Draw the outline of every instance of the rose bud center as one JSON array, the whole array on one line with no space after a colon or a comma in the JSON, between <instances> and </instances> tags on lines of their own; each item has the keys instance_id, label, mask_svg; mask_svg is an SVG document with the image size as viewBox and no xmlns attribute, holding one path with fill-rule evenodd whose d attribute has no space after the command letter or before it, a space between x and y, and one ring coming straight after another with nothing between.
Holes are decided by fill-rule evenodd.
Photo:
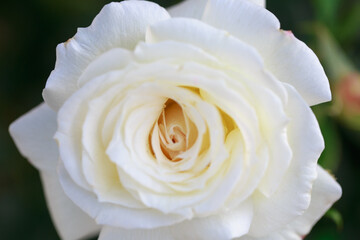
<instances>
[{"instance_id":1,"label":"rose bud center","mask_svg":"<svg viewBox=\"0 0 360 240\"><path fill-rule=\"evenodd\" d=\"M159 117L158 121L159 131L159 135L161 148L165 156L171 161L179 161L183 159L177 156L188 150L196 140L197 133L194 125L188 117L184 112L181 106L176 102L170 99L165 103L165 104L162 112Z\"/></svg>"}]
</instances>

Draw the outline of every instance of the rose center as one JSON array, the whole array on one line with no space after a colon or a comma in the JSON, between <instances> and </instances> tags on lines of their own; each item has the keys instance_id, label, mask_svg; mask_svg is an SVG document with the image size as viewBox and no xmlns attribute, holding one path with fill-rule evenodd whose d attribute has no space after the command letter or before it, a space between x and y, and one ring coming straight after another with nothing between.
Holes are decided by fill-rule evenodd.
<instances>
[{"instance_id":1,"label":"rose center","mask_svg":"<svg viewBox=\"0 0 360 240\"><path fill-rule=\"evenodd\" d=\"M178 161L183 160L178 156L187 150L192 144L195 140L194 128L192 123L184 112L181 106L176 102L172 100L168 100L165 104L164 108L159 118L157 123L159 127L159 135L161 148L165 156L171 161Z\"/></svg>"}]
</instances>

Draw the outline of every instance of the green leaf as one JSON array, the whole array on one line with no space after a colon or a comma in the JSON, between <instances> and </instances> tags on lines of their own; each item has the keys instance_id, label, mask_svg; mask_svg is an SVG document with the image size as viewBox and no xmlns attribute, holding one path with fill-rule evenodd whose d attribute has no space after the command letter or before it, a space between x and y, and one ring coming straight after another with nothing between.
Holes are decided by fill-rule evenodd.
<instances>
[{"instance_id":1,"label":"green leaf","mask_svg":"<svg viewBox=\"0 0 360 240\"><path fill-rule=\"evenodd\" d=\"M320 22L324 23L329 26L333 26L337 17L338 5L339 7L340 0L312 0L315 12L316 17Z\"/></svg>"},{"instance_id":2,"label":"green leaf","mask_svg":"<svg viewBox=\"0 0 360 240\"><path fill-rule=\"evenodd\" d=\"M348 11L346 11L345 19L341 22L336 30L337 30L336 35L339 39L339 40L344 41L348 39L353 39L357 36L356 35L360 34L360 27L359 29L360 23L360 2L356 2Z\"/></svg>"}]
</instances>

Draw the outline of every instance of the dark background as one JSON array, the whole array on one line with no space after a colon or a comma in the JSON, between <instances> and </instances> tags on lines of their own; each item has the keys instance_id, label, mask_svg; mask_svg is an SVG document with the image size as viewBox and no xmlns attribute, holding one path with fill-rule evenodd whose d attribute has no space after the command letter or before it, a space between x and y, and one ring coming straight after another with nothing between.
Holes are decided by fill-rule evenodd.
<instances>
[{"instance_id":1,"label":"dark background","mask_svg":"<svg viewBox=\"0 0 360 240\"><path fill-rule=\"evenodd\" d=\"M58 43L65 41L76 33L77 27L87 27L103 6L111 1L99 0L3 0L0 4L0 157L0 239L59 239L52 223L45 202L38 172L19 154L8 133L8 125L21 115L42 102L41 92L49 75L55 64L55 48ZM357 239L360 234L360 171L359 130L346 124L342 117L332 113L333 104L324 104L314 109L318 116L327 146L326 152L320 161L326 167L332 169L343 189L343 196L339 202L334 205L334 209L323 218L314 228L306 240L317 239ZM334 38L356 68L360 70L360 1L350 0L267 0L267 8L279 18L283 29L292 30L296 36L311 46L318 55L323 55L318 45L322 42L317 38L315 25L320 23ZM340 81L334 74L331 80L333 90L337 87L336 83ZM166 7L177 1L165 1L155 1ZM321 60L326 62L326 54ZM326 71L333 71L330 66Z\"/></svg>"}]
</instances>

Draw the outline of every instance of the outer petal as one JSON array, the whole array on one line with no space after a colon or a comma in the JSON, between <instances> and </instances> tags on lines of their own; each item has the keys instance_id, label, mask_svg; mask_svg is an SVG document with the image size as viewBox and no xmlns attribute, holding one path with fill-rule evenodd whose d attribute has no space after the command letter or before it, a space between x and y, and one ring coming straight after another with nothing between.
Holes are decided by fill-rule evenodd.
<instances>
[{"instance_id":1,"label":"outer petal","mask_svg":"<svg viewBox=\"0 0 360 240\"><path fill-rule=\"evenodd\" d=\"M288 104L286 111L290 120L289 126L287 131L289 143L293 151L293 158L285 176L284 177L281 184L275 193L268 198L258 193L254 194L254 219L250 231L250 236L261 237L278 230L304 212L309 206L311 198L311 192L313 181L317 178L316 163L324 147L323 139L316 119L311 110L292 86L286 85L289 92Z\"/></svg>"},{"instance_id":2,"label":"outer petal","mask_svg":"<svg viewBox=\"0 0 360 240\"><path fill-rule=\"evenodd\" d=\"M78 239L99 231L99 227L83 212L65 195L58 181L56 172L56 168L58 157L58 151L56 143L53 138L56 128L56 113L43 103L11 124L10 129L10 133L21 153L37 168L41 170L41 176L49 209L56 228L60 236L64 239ZM76 222L77 227L73 228Z\"/></svg>"},{"instance_id":3,"label":"outer petal","mask_svg":"<svg viewBox=\"0 0 360 240\"><path fill-rule=\"evenodd\" d=\"M314 183L311 198L311 202L309 207L304 214L288 225L288 229L297 233L298 235L303 236L309 233L314 224L320 219L331 206L335 202L340 198L342 194L342 190L340 186L331 175L322 168L323 167L317 166L318 177Z\"/></svg>"},{"instance_id":4,"label":"outer petal","mask_svg":"<svg viewBox=\"0 0 360 240\"><path fill-rule=\"evenodd\" d=\"M279 30L280 24L277 18L267 10L254 4L249 1L229 0L209 0L204 14L202 18L203 21L216 27L228 31L233 35L245 42L255 47L263 57L266 68L281 81L293 85L306 101L310 105L312 105L331 100L331 94L328 80L318 59L311 49L310 49L302 42L295 38L291 32Z\"/></svg>"},{"instance_id":5,"label":"outer petal","mask_svg":"<svg viewBox=\"0 0 360 240\"><path fill-rule=\"evenodd\" d=\"M50 173L46 172L42 172L41 177L44 189L48 207L50 210L51 216L58 232L62 239L66 240L79 239L89 237L96 234L100 231L101 227L95 223L96 222L85 213L68 198L65 194L59 182L58 177L55 171Z\"/></svg>"},{"instance_id":6,"label":"outer petal","mask_svg":"<svg viewBox=\"0 0 360 240\"><path fill-rule=\"evenodd\" d=\"M278 232L276 232L266 237L260 238L254 238L246 236L237 239L242 240L301 240L304 236L308 234L313 226L330 207L336 201L340 198L342 191L340 186L330 174L325 171L322 167L318 166L317 168L318 176L314 183L311 196L311 202L309 207L304 214L300 216L286 226L286 228Z\"/></svg>"},{"instance_id":7,"label":"outer petal","mask_svg":"<svg viewBox=\"0 0 360 240\"><path fill-rule=\"evenodd\" d=\"M174 6L173 6L168 9L169 12L172 17L185 17L192 18L201 19L202 15L203 15L206 5L208 1L206 0L187 0L179 3ZM265 7L265 0L249 0L263 7ZM238 0L241 1L243 0Z\"/></svg>"},{"instance_id":8,"label":"outer petal","mask_svg":"<svg viewBox=\"0 0 360 240\"><path fill-rule=\"evenodd\" d=\"M136 229L132 230L108 227L104 227L100 235L99 240L116 240L121 238L123 240L156 240L160 239L173 240L181 240L185 239L190 240L226 240L246 234L249 228L252 217L252 206L250 201L245 201L244 204L236 209L223 215L204 218L200 218L187 221L168 227L165 227L147 230Z\"/></svg>"},{"instance_id":9,"label":"outer petal","mask_svg":"<svg viewBox=\"0 0 360 240\"><path fill-rule=\"evenodd\" d=\"M119 3L110 3L104 7L94 20L90 27L86 28L80 28L75 36L66 42L58 45L57 50L57 59L55 69L51 74L44 89L43 96L47 104L54 110L58 110L69 96L78 89L79 85L78 80L81 74L93 60L103 53L113 48L120 48L133 49L138 42L144 39L146 27L151 24L158 21L169 18L167 11L154 3L142 1L126 1Z\"/></svg>"},{"instance_id":10,"label":"outer petal","mask_svg":"<svg viewBox=\"0 0 360 240\"><path fill-rule=\"evenodd\" d=\"M23 156L27 158L35 167L41 170L55 170L58 156L58 149L55 141L53 137L56 131L57 126L56 119L56 113L52 110L51 110L44 102L12 123L9 128L10 133L17 147Z\"/></svg>"}]
</instances>

